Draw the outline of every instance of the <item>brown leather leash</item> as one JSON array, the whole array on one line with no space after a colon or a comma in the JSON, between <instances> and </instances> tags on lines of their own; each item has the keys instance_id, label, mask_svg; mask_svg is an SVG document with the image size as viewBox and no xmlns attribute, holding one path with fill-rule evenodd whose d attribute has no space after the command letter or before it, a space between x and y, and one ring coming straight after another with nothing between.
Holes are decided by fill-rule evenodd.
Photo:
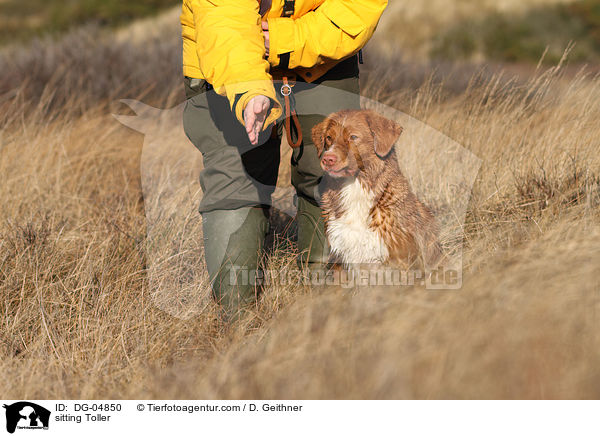
<instances>
[{"instance_id":1,"label":"brown leather leash","mask_svg":"<svg viewBox=\"0 0 600 436\"><path fill-rule=\"evenodd\" d=\"M280 91L284 98L285 122L285 126L287 141L291 148L296 148L300 146L303 139L301 127L294 105L292 103L292 89L295 83L289 81L287 76L283 76L282 79L283 83ZM292 119L295 126L297 134L297 139L293 142L292 136L291 125Z\"/></svg>"},{"instance_id":2,"label":"brown leather leash","mask_svg":"<svg viewBox=\"0 0 600 436\"><path fill-rule=\"evenodd\" d=\"M285 126L287 141L291 148L298 148L301 144L303 139L301 127L293 102L292 89L295 84L295 80L291 80L287 77L295 74L289 70L284 71L282 75L276 71L272 73L274 79L281 77L282 83L280 91L284 99L284 106ZM295 0L284 0L282 12L282 17L290 18L294 15L295 9ZM272 0L259 0L260 10L261 17L271 6ZM296 129L297 135L296 142L292 138L292 128L291 124L292 120ZM273 129L272 135L276 135L276 129Z\"/></svg>"}]
</instances>

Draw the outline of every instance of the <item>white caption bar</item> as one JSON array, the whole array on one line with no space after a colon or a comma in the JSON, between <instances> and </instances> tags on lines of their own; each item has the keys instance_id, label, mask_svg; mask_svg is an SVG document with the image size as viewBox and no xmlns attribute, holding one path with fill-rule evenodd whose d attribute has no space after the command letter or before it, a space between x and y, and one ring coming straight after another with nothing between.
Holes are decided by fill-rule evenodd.
<instances>
[{"instance_id":1,"label":"white caption bar","mask_svg":"<svg viewBox=\"0 0 600 436\"><path fill-rule=\"evenodd\" d=\"M410 435L529 435L533 434L556 435L574 434L581 435L600 435L600 423L597 418L600 411L600 402L596 401L332 401L162 401L150 400L128 401L88 401L2 400L4 407L0 423L0 434L31 435L86 435L154 434L283 435L317 435L324 434L367 435L405 434Z\"/></svg>"}]
</instances>

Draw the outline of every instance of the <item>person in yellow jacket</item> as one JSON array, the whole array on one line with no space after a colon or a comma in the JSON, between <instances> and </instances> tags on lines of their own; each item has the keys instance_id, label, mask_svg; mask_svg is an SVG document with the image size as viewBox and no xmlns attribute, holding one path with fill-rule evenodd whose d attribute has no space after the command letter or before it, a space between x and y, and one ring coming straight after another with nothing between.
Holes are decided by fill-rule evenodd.
<instances>
[{"instance_id":1,"label":"person in yellow jacket","mask_svg":"<svg viewBox=\"0 0 600 436\"><path fill-rule=\"evenodd\" d=\"M371 37L387 4L387 0L184 0L181 17L183 44L183 67L187 100L184 111L184 128L189 139L202 152L204 165L200 178L203 195L199 209L203 219L205 257L214 296L231 315L257 298L259 287L254 280L268 227L270 197L276 185L280 159L279 152L284 117L281 99L285 93L280 80L285 77L295 84L292 89L300 127L296 133L299 143L292 153L292 181L297 193L298 245L301 265L311 267L326 264L328 255L320 209L318 188L322 175L316 150L311 139L311 129L329 113L340 110L360 108L357 55Z\"/></svg>"}]
</instances>

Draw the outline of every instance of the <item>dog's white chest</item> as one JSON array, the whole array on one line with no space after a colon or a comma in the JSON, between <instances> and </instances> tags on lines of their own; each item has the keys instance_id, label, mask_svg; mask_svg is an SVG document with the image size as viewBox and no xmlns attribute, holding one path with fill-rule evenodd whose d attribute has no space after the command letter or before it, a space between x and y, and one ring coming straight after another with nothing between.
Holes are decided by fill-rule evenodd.
<instances>
[{"instance_id":1,"label":"dog's white chest","mask_svg":"<svg viewBox=\"0 0 600 436\"><path fill-rule=\"evenodd\" d=\"M370 223L369 213L373 204L374 198L372 193L362 187L357 179L355 182L344 187L340 192L340 200L343 211L342 215L338 217L330 217L327 228L327 235L332 253L340 258L344 264L363 263L378 263L385 262L389 257L389 251L383 240L374 230L369 227Z\"/></svg>"}]
</instances>

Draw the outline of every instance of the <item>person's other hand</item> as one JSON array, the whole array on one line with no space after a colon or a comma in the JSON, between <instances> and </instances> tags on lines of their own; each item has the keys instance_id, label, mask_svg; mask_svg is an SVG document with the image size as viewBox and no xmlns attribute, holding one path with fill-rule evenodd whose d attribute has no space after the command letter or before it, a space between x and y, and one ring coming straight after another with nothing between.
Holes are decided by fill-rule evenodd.
<instances>
[{"instance_id":1,"label":"person's other hand","mask_svg":"<svg viewBox=\"0 0 600 436\"><path fill-rule=\"evenodd\" d=\"M262 29L265 40L265 44L266 54L267 58L269 56L270 44L269 33L269 29L268 22L266 21L262 21Z\"/></svg>"},{"instance_id":2,"label":"person's other hand","mask_svg":"<svg viewBox=\"0 0 600 436\"><path fill-rule=\"evenodd\" d=\"M267 114L270 107L270 99L263 95L257 95L250 100L244 110L244 118L245 126L250 142L255 146L258 142L259 134L262 129Z\"/></svg>"}]
</instances>

